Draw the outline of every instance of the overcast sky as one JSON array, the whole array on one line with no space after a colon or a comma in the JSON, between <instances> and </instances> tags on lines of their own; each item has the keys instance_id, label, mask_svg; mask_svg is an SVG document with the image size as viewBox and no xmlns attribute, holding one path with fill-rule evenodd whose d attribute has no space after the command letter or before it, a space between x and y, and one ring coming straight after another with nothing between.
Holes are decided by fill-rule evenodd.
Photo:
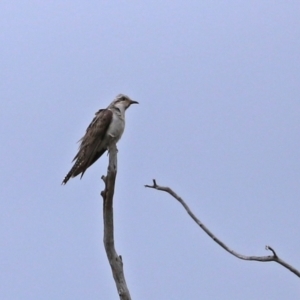
<instances>
[{"instance_id":1,"label":"overcast sky","mask_svg":"<svg viewBox=\"0 0 300 300\"><path fill-rule=\"evenodd\" d=\"M178 202L165 193L145 188L155 178L158 184L172 187L188 204L201 221L231 248L245 255L270 255L263 247L270 244L281 258L300 270L300 201L300 124L300 5L299 1L207 1L5 1L0 2L0 132L2 142L0 148L1 189L0 232L0 298L7 300L74 300L119 299L103 246L102 201L100 194L104 183L99 179L106 171L108 160L106 154L85 173L84 177L71 179L65 187L59 184L72 166L71 161L76 153L79 140L98 109L107 107L117 94L124 93L141 103L127 110L125 132L118 146L119 166L114 203L116 249L123 258L127 283L133 299L153 300L244 299L300 299L300 280L294 274L275 263L246 262L231 256L211 240L189 217Z\"/></svg>"}]
</instances>

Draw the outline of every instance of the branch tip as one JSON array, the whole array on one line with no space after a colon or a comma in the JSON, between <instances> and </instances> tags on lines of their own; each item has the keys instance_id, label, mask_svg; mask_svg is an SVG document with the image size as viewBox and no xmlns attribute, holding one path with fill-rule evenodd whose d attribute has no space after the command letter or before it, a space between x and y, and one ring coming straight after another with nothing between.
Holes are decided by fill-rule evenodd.
<instances>
[{"instance_id":1,"label":"branch tip","mask_svg":"<svg viewBox=\"0 0 300 300\"><path fill-rule=\"evenodd\" d=\"M266 250L270 250L273 254L273 256L277 258L278 257L274 249L270 246L266 245L265 248Z\"/></svg>"},{"instance_id":2,"label":"branch tip","mask_svg":"<svg viewBox=\"0 0 300 300\"><path fill-rule=\"evenodd\" d=\"M145 187L157 189L158 187L158 186L155 179L153 179L153 185L144 185Z\"/></svg>"}]
</instances>

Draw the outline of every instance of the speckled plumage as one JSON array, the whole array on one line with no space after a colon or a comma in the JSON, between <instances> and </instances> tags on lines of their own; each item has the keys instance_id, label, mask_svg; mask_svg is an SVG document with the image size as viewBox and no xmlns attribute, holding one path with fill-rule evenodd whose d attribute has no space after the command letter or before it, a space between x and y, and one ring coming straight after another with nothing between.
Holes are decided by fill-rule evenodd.
<instances>
[{"instance_id":1,"label":"speckled plumage","mask_svg":"<svg viewBox=\"0 0 300 300\"><path fill-rule=\"evenodd\" d=\"M130 105L138 102L132 100L127 96L120 94L116 98L106 109L101 109L96 113L94 118L88 127L84 136L80 140L80 144L78 152L74 158L75 163L63 180L61 184L66 184L69 179L78 175L81 174L81 178L86 170L108 150L111 143L117 143L123 134L125 126L125 111Z\"/></svg>"}]
</instances>

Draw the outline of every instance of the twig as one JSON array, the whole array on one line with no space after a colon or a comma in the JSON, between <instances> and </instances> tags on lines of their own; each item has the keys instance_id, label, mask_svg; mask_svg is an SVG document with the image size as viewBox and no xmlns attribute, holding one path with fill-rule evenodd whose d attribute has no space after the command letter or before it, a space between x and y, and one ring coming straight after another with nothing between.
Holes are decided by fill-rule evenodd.
<instances>
[{"instance_id":1,"label":"twig","mask_svg":"<svg viewBox=\"0 0 300 300\"><path fill-rule=\"evenodd\" d=\"M118 255L115 249L114 242L114 234L113 211L113 199L117 169L117 150L116 145L112 145L109 152L109 165L108 167L107 176L102 176L102 180L104 181L105 185L105 189L101 193L103 200L103 208L104 230L104 236L103 240L106 252L111 268L116 285L117 289L120 299L125 300L131 300L130 294L126 284L123 268L123 264L122 257Z\"/></svg>"},{"instance_id":2,"label":"twig","mask_svg":"<svg viewBox=\"0 0 300 300\"><path fill-rule=\"evenodd\" d=\"M157 185L156 181L157 180L153 179L153 185L145 185L145 187L151 188L169 193L172 196L182 205L190 216L204 231L208 235L218 244L225 250L236 257L243 260L252 261L266 262L270 262L274 261L274 262L278 263L292 272L297 276L300 277L300 272L292 266L287 263L278 257L274 249L269 246L265 246L266 250L269 250L274 254L270 256L246 256L238 253L231 249L219 239L199 220L193 213L183 199L176 194L171 188Z\"/></svg>"}]
</instances>

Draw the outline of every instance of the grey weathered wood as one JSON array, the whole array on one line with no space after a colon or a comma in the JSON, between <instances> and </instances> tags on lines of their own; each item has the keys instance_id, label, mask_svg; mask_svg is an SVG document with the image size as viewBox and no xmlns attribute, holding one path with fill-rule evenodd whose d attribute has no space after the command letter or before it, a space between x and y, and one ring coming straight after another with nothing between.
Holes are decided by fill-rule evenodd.
<instances>
[{"instance_id":1,"label":"grey weathered wood","mask_svg":"<svg viewBox=\"0 0 300 300\"><path fill-rule=\"evenodd\" d=\"M122 257L118 255L115 249L114 240L114 233L113 210L113 199L117 169L117 150L116 145L111 145L109 152L109 164L107 172L107 176L101 176L105 184L105 189L100 193L103 198L103 209L104 231L104 236L103 240L108 260L110 264L113 276L120 299L125 300L132 300L126 283L123 267Z\"/></svg>"},{"instance_id":2,"label":"grey weathered wood","mask_svg":"<svg viewBox=\"0 0 300 300\"><path fill-rule=\"evenodd\" d=\"M171 188L157 185L156 180L153 180L153 185L145 185L145 187L151 188L169 193L172 196L183 206L189 215L198 225L208 235L219 245L225 250L236 257L240 259L249 261L270 262L275 262L281 265L286 268L292 272L297 276L300 277L300 273L298 270L281 259L278 256L272 247L266 246L266 250L269 250L274 254L270 256L246 256L238 253L230 248L213 234L193 213L183 199L176 194Z\"/></svg>"}]
</instances>

